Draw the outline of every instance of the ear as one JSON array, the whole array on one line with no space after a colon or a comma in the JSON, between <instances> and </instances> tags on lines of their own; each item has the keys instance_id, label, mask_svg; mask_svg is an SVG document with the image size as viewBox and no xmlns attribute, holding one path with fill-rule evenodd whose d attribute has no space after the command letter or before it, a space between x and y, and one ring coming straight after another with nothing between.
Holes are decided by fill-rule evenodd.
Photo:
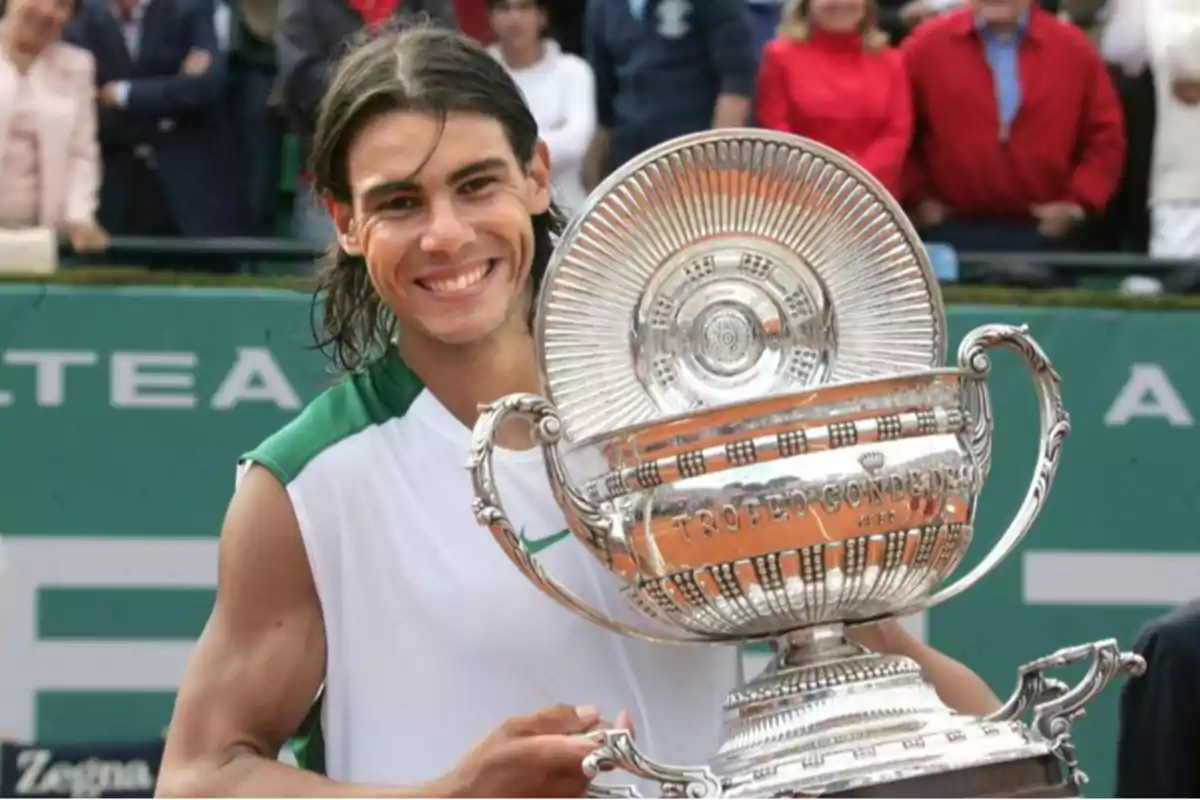
<instances>
[{"instance_id":1,"label":"ear","mask_svg":"<svg viewBox=\"0 0 1200 800\"><path fill-rule=\"evenodd\" d=\"M338 201L328 192L324 192L322 196L322 202L327 212L334 224L340 248L350 256L363 256L362 248L357 231L353 209L351 205Z\"/></svg>"},{"instance_id":2,"label":"ear","mask_svg":"<svg viewBox=\"0 0 1200 800\"><path fill-rule=\"evenodd\" d=\"M528 199L529 213L534 216L544 213L550 208L550 155L547 145L542 140L538 140L534 153L527 167L527 178L530 191Z\"/></svg>"}]
</instances>

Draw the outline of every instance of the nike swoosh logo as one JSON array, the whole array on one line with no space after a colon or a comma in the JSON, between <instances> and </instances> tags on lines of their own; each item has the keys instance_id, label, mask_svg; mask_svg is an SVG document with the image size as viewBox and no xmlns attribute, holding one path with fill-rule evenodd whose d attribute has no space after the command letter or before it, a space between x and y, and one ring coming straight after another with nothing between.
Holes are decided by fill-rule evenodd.
<instances>
[{"instance_id":1,"label":"nike swoosh logo","mask_svg":"<svg viewBox=\"0 0 1200 800\"><path fill-rule=\"evenodd\" d=\"M563 529L562 531L537 539L530 540L526 536L523 526L519 535L520 539L531 555L535 555L545 550L570 535L569 529Z\"/></svg>"}]
</instances>

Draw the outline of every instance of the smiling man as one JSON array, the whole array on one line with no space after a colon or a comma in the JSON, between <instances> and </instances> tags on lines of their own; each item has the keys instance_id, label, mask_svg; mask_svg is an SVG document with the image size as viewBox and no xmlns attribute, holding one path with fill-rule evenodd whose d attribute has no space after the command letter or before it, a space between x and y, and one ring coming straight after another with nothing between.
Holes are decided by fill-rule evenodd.
<instances>
[{"instance_id":1,"label":"smiling man","mask_svg":"<svg viewBox=\"0 0 1200 800\"><path fill-rule=\"evenodd\" d=\"M338 232L337 256L323 274L324 342L346 377L247 457L222 531L217 602L181 686L160 776L160 795L580 797L588 785L580 764L593 745L577 735L611 718L616 726L633 725L647 750L674 764L707 762L717 747L722 700L740 676L740 655L731 647L668 647L617 636L556 605L525 579L474 519L467 459L478 406L510 393L542 391L529 324L535 289L546 269L558 220L550 202L547 149L520 92L497 60L465 38L442 30L382 34L351 53L342 63L322 107L314 141L314 173ZM546 568L586 601L621 619L635 616L608 573L569 535L550 488L542 456L519 428L502 432L494 473L510 516ZM274 755L297 731L299 768L281 764ZM929 659L934 684L974 688ZM891 638L882 626L880 647L903 647L908 640Z\"/></svg>"},{"instance_id":2,"label":"smiling man","mask_svg":"<svg viewBox=\"0 0 1200 800\"><path fill-rule=\"evenodd\" d=\"M473 517L470 478L464 468L478 405L509 393L542 391L529 324L534 294L551 254L551 235L561 224L549 199L549 158L533 117L505 68L480 46L451 32L419 29L379 35L347 56L330 86L314 136L314 175L338 231L339 251L321 277L324 305L323 342L346 376L285 428L247 455L222 533L217 602L181 688L160 779L159 794L284 796L580 796L587 785L580 763L593 745L574 735L600 724L633 725L651 750L684 763L707 760L717 745L721 699L739 678L740 660L735 648L664 648L615 636L551 602L519 573ZM549 570L591 602L618 616L632 616L607 572L570 537L526 430L506 431L495 469L510 513ZM277 762L274 755L297 730L299 769Z\"/></svg>"}]
</instances>

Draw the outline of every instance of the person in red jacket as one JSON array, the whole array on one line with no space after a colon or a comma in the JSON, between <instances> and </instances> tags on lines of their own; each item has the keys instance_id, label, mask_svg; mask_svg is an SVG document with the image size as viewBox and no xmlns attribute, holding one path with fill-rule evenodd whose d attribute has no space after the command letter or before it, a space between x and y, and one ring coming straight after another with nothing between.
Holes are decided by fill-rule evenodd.
<instances>
[{"instance_id":1,"label":"person in red jacket","mask_svg":"<svg viewBox=\"0 0 1200 800\"><path fill-rule=\"evenodd\" d=\"M911 80L917 124L905 198L926 240L942 242L969 251L1031 251L1078 247L1085 221L1100 215L1115 193L1122 174L1126 144L1122 110L1104 62L1085 33L1027 0L971 0L967 6L922 24L901 45Z\"/></svg>"},{"instance_id":2,"label":"person in red jacket","mask_svg":"<svg viewBox=\"0 0 1200 800\"><path fill-rule=\"evenodd\" d=\"M900 53L888 46L888 38L876 25L875 0L789 0L782 14L777 36L764 48L757 81L755 113L759 126L810 138L846 154L872 173L893 194L899 196L903 171L913 129L913 113L908 82Z\"/></svg>"}]
</instances>

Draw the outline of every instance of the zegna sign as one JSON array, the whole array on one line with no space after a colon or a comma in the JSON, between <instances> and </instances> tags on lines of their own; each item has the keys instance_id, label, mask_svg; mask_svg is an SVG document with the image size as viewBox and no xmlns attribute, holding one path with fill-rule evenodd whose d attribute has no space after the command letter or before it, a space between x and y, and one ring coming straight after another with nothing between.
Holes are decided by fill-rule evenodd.
<instances>
[{"instance_id":1,"label":"zegna sign","mask_svg":"<svg viewBox=\"0 0 1200 800\"><path fill-rule=\"evenodd\" d=\"M102 351L78 349L12 349L0 352L0 408L29 404L50 409L70 403L72 377L85 370L103 370L107 373L108 401L113 408L193 410L203 406L220 411L232 410L245 403L270 404L284 410L298 410L303 402L272 352L264 347L238 347L223 368L223 378L211 394L200 395L194 379L200 356L190 351ZM1158 420L1176 427L1194 427L1194 416L1166 370L1157 363L1136 363L1129 365L1129 374L1104 414L1105 426L1123 426L1139 420Z\"/></svg>"}]
</instances>

